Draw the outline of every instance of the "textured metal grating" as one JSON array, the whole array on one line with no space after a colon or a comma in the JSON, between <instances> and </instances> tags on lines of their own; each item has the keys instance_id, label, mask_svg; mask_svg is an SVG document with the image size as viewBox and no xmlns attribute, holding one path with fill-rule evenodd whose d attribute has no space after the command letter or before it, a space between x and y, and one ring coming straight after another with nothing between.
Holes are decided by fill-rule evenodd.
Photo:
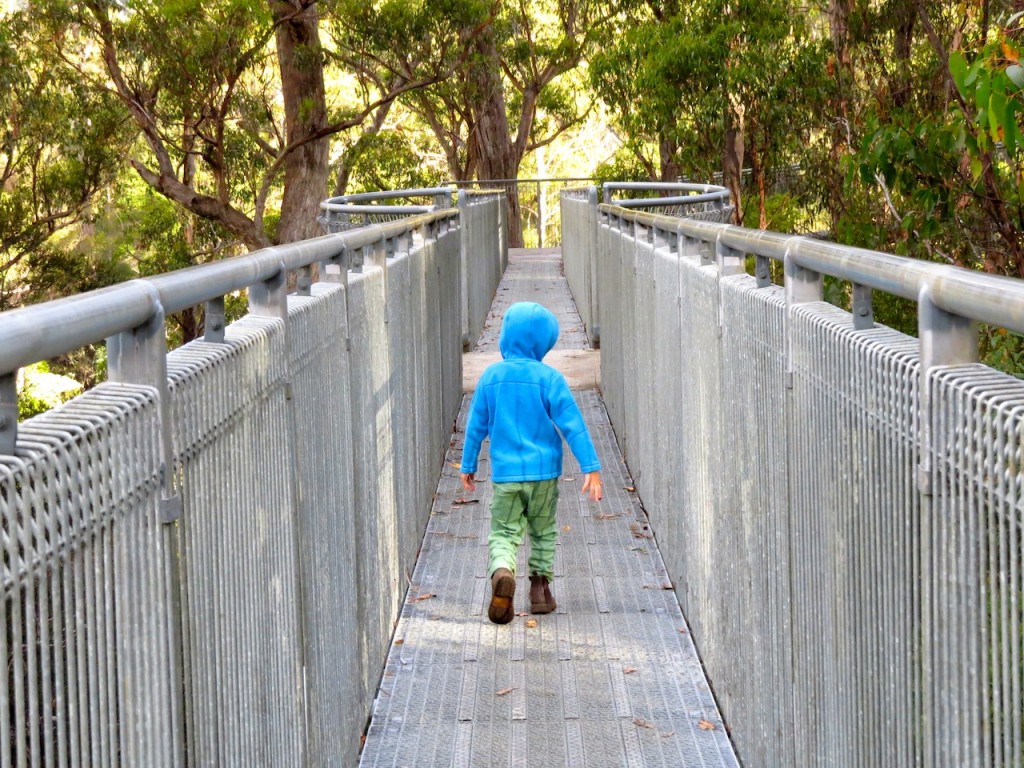
<instances>
[{"instance_id":1,"label":"textured metal grating","mask_svg":"<svg viewBox=\"0 0 1024 768\"><path fill-rule=\"evenodd\" d=\"M619 454L600 396L592 391L577 395L605 466L606 499L597 505L579 496L574 464L568 457L558 511L560 535L556 558L554 588L559 607L553 615L528 616L528 579L519 578L516 619L507 626L492 625L485 617L490 588L487 576L488 491L486 454L482 454L476 503L466 503L457 472L467 400L437 488L426 535L388 658L361 761L363 766L566 766L716 766L737 764L639 499ZM503 305L525 298L541 302L557 313L564 330L573 305L563 280L557 280L557 258L541 255L513 261L478 349L494 348ZM586 343L577 317L559 344L581 346ZM520 549L519 574L526 573L527 547Z\"/></svg>"},{"instance_id":2,"label":"textured metal grating","mask_svg":"<svg viewBox=\"0 0 1024 768\"><path fill-rule=\"evenodd\" d=\"M171 696L170 602L162 577L170 562L162 528L157 520L160 471L156 393L148 388L106 383L60 409L22 423L16 456L0 458L0 549L4 620L0 635L0 657L6 670L0 688L0 765L174 765L182 763L175 736L180 724Z\"/></svg>"},{"instance_id":3,"label":"textured metal grating","mask_svg":"<svg viewBox=\"0 0 1024 768\"><path fill-rule=\"evenodd\" d=\"M797 718L819 713L819 727L796 733L795 746L798 762L816 763L842 753L848 765L914 766L919 701L915 701L915 669L919 664L919 605L916 470L918 364L916 341L885 328L854 332L848 314L827 304L811 303L792 309L793 384L788 425L791 493L794 713Z\"/></svg>"},{"instance_id":4,"label":"textured metal grating","mask_svg":"<svg viewBox=\"0 0 1024 768\"><path fill-rule=\"evenodd\" d=\"M972 766L1022 766L1024 760L1024 597L1021 468L1024 431L1024 383L980 365L937 371L931 385L936 408L932 426L933 442L934 492L922 518L922 540L931 556L922 559L921 566L925 592L923 628L925 662L930 685L923 696L933 725L928 742L928 759Z\"/></svg>"},{"instance_id":5,"label":"textured metal grating","mask_svg":"<svg viewBox=\"0 0 1024 768\"><path fill-rule=\"evenodd\" d=\"M286 404L287 342L283 321L248 317L230 326L225 344L195 343L169 354L168 367L176 448L182 460L184 511L179 528L180 541L186 700L185 709L190 763L213 764L243 761L255 764L300 765L302 757L302 678L298 595L298 578L293 451Z\"/></svg>"}]
</instances>

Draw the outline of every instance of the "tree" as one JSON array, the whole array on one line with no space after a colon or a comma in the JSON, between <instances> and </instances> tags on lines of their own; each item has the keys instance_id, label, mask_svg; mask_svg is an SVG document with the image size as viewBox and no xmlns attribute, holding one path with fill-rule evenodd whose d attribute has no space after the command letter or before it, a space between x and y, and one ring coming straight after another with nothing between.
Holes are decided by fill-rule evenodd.
<instances>
[{"instance_id":1,"label":"tree","mask_svg":"<svg viewBox=\"0 0 1024 768\"><path fill-rule=\"evenodd\" d=\"M8 15L0 26L0 88L6 97L0 101L0 311L22 303L25 295L12 275L25 266L25 261L54 251L50 239L56 234L87 219L95 196L116 174L131 137L124 129L115 101L109 94L93 91L74 78L39 64L37 31L28 10Z\"/></svg>"},{"instance_id":2,"label":"tree","mask_svg":"<svg viewBox=\"0 0 1024 768\"><path fill-rule=\"evenodd\" d=\"M318 234L315 223L319 202L327 195L329 137L361 124L374 109L420 83L403 83L369 103L332 109L327 102L318 4L310 0L262 3L243 0L152 2L141 0L115 6L96 0L68 3L52 0L39 4L51 31L52 53L75 76L98 92L114 94L144 140L142 147L131 155L130 164L144 181L161 194L197 216L216 223L250 249ZM281 210L276 229L268 225L268 206L279 201ZM102 70L99 74L88 52L99 49Z\"/></svg>"},{"instance_id":3,"label":"tree","mask_svg":"<svg viewBox=\"0 0 1024 768\"><path fill-rule=\"evenodd\" d=\"M799 16L795 16L786 0L710 0L696 4L623 2L617 26L612 26L590 69L592 87L611 110L650 170L652 179L676 180L682 175L708 181L720 170L736 207L736 221L742 220L741 173L749 156L760 174L767 165L785 163L812 130L813 100L800 103L793 93L816 92L804 79L813 77L819 54ZM656 149L652 157L644 146Z\"/></svg>"},{"instance_id":4,"label":"tree","mask_svg":"<svg viewBox=\"0 0 1024 768\"><path fill-rule=\"evenodd\" d=\"M449 0L441 5L420 6L395 0L374 6L359 2L345 15L347 37L337 33L338 48L350 51L348 63L360 62L381 81L392 76L406 81L433 75L440 59L459 75L406 96L404 100L432 130L447 159L453 179L516 179L525 155L550 143L585 115L566 76L581 62L604 21L596 5L576 0L569 2L510 3L474 0ZM510 245L522 245L519 200L514 188L509 197ZM435 48L395 47L394 40L417 41L429 34Z\"/></svg>"}]
</instances>

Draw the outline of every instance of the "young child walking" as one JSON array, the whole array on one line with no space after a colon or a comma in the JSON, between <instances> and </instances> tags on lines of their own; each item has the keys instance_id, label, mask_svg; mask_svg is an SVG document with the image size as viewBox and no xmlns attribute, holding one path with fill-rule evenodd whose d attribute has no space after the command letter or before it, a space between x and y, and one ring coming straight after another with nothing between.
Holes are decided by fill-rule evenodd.
<instances>
[{"instance_id":1,"label":"young child walking","mask_svg":"<svg viewBox=\"0 0 1024 768\"><path fill-rule=\"evenodd\" d=\"M556 343L560 331L555 316L540 304L525 302L510 305L503 319L498 345L504 360L487 367L480 379L472 401L460 471L464 488L474 492L479 450L484 438L489 436L493 494L490 507L489 564L492 592L488 614L493 623L506 624L514 617L516 557L524 532L528 529L531 545L529 561L531 614L551 613L557 606L551 591L557 534L556 512L563 455L562 438L567 442L585 476L582 491L598 502L603 494L599 460L583 417L562 374L541 361Z\"/></svg>"}]
</instances>

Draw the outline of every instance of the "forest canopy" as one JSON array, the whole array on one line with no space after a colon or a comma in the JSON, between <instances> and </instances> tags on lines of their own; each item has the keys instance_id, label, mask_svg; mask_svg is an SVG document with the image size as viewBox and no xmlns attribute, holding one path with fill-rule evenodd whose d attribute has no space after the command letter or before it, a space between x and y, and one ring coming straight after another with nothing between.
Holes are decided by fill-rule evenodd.
<instances>
[{"instance_id":1,"label":"forest canopy","mask_svg":"<svg viewBox=\"0 0 1024 768\"><path fill-rule=\"evenodd\" d=\"M638 0L502 2L491 0L274 1L231 0L47 0L5 3L0 19L0 310L319 234L316 206L329 195L374 189L428 186L454 180L562 176L627 179L722 181L733 193L738 223L801 233L995 273L1024 277L1021 230L1024 219L1022 16L1011 3L982 0L697 0L687 3ZM200 310L177 315L171 329L180 343L203 332ZM89 385L97 360L56 363L55 369ZM895 304L880 313L895 326L910 325L906 309ZM513 215L512 244L523 240Z\"/></svg>"}]
</instances>

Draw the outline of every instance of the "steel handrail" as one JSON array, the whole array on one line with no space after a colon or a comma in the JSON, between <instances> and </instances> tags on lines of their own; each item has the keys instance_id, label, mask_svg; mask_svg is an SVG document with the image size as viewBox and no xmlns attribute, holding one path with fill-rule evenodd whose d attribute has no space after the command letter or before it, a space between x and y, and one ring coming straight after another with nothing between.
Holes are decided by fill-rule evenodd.
<instances>
[{"instance_id":1,"label":"steel handrail","mask_svg":"<svg viewBox=\"0 0 1024 768\"><path fill-rule=\"evenodd\" d=\"M458 209L444 209L399 220L370 225L345 232L268 248L216 262L195 266L158 276L138 279L82 294L0 313L0 377L27 365L56 356L144 324L160 311L168 315L275 278L282 273L334 259L346 251L353 251L401 236L432 223L458 217Z\"/></svg>"},{"instance_id":2,"label":"steel handrail","mask_svg":"<svg viewBox=\"0 0 1024 768\"><path fill-rule=\"evenodd\" d=\"M806 237L632 210L619 205L602 204L599 209L603 214L662 232L666 237L681 236L723 246L738 252L783 261L790 260L798 266L815 273L824 274L890 294L918 301L923 290L929 291L929 298L937 307L953 315L987 323L1024 334L1024 281L1015 278L979 272L960 267L934 263Z\"/></svg>"}]
</instances>

